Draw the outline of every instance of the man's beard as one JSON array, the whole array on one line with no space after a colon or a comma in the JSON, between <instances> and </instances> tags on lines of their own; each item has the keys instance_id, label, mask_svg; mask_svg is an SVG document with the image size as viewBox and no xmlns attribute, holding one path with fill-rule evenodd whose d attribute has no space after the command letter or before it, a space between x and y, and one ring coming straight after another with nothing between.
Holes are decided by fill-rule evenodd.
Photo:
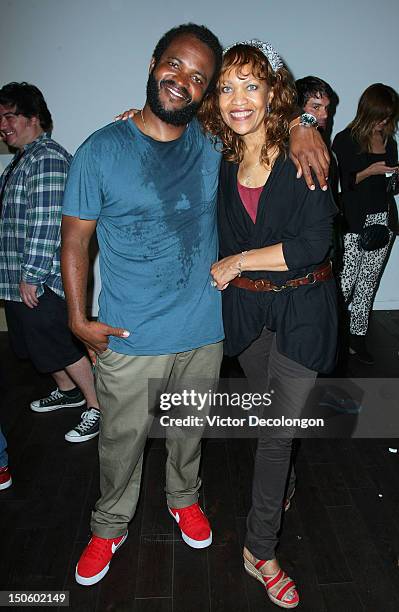
<instances>
[{"instance_id":1,"label":"man's beard","mask_svg":"<svg viewBox=\"0 0 399 612\"><path fill-rule=\"evenodd\" d=\"M201 103L191 102L182 109L170 111L165 109L160 99L158 84L152 73L150 73L147 83L147 100L152 112L160 119L164 122L176 126L183 126L190 122L196 114L199 108ZM185 88L181 88L172 80L168 79L168 80L161 81L160 85L165 83L174 87L179 91L187 98L190 98L189 94Z\"/></svg>"}]
</instances>

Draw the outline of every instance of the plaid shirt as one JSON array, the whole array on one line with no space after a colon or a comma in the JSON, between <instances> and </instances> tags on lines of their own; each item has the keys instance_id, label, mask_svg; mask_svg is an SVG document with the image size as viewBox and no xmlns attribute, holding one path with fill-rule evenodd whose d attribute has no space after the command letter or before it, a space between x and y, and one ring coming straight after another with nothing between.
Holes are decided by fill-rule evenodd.
<instances>
[{"instance_id":1,"label":"plaid shirt","mask_svg":"<svg viewBox=\"0 0 399 612\"><path fill-rule=\"evenodd\" d=\"M18 286L21 281L37 286L37 296L43 295L45 284L57 294L64 297L60 268L60 236L62 201L68 171L71 160L70 154L44 132L35 140L24 147L23 155L8 179L3 193L0 226L0 299L22 302ZM0 194L7 174L7 167L0 180Z\"/></svg>"}]
</instances>

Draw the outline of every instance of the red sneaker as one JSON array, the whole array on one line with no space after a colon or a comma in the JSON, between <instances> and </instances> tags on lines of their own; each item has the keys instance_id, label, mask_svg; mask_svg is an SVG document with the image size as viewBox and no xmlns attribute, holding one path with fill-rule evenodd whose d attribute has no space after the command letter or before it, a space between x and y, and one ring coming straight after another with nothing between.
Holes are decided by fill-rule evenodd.
<instances>
[{"instance_id":1,"label":"red sneaker","mask_svg":"<svg viewBox=\"0 0 399 612\"><path fill-rule=\"evenodd\" d=\"M208 547L212 542L212 533L209 522L198 503L196 503L184 508L168 508L170 513L175 519L178 524L181 531L183 540L190 546L197 549Z\"/></svg>"},{"instance_id":2,"label":"red sneaker","mask_svg":"<svg viewBox=\"0 0 399 612\"><path fill-rule=\"evenodd\" d=\"M5 467L0 468L0 490L6 489L7 488L11 486L12 482L11 474L10 474L8 466L3 466Z\"/></svg>"},{"instance_id":3,"label":"red sneaker","mask_svg":"<svg viewBox=\"0 0 399 612\"><path fill-rule=\"evenodd\" d=\"M93 535L83 552L76 567L75 576L77 583L87 586L92 585L98 582L105 576L108 571L111 560L113 555L124 542L126 540L128 533L122 536L114 539L106 539Z\"/></svg>"}]
</instances>

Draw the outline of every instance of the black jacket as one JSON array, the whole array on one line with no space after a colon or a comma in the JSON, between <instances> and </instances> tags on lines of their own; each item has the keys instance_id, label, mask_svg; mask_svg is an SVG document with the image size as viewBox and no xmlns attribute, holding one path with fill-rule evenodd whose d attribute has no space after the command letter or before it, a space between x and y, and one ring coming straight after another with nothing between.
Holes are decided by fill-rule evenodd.
<instances>
[{"instance_id":1,"label":"black jacket","mask_svg":"<svg viewBox=\"0 0 399 612\"><path fill-rule=\"evenodd\" d=\"M386 152L381 154L362 152L358 143L352 138L350 129L347 128L336 135L332 147L337 156L341 189L341 198L345 220L345 229L349 232L358 233L362 230L367 214L371 214L388 211L388 202L391 201L390 214L390 226L392 230L396 230L393 215L396 210L396 206L392 195L387 193L388 179L383 175L377 175L371 176L356 184L356 174L375 162L385 161L388 166L397 164L397 142L391 137L387 139Z\"/></svg>"},{"instance_id":2,"label":"black jacket","mask_svg":"<svg viewBox=\"0 0 399 612\"><path fill-rule=\"evenodd\" d=\"M310 191L303 179L296 179L296 168L290 160L280 156L276 162L261 195L255 225L241 202L237 186L238 165L222 161L219 185L218 216L221 258L247 250L256 249L282 242L284 256L289 270L284 272L244 272L248 278L267 278L280 285L287 280L304 276L323 262L331 246L333 218L337 211L329 191ZM230 285L223 293L223 313L225 332L225 352L229 355L237 355L250 345L260 334L264 326L276 332L277 347L281 353L313 370L324 372L331 370L335 363L337 336L337 313L335 280L331 280L284 290L280 292L253 292Z\"/></svg>"}]
</instances>

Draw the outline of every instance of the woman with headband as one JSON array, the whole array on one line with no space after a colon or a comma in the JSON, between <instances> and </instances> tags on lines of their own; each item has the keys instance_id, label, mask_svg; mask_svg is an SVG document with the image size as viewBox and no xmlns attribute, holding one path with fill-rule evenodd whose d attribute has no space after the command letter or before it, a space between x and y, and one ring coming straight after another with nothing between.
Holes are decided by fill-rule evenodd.
<instances>
[{"instance_id":1,"label":"woman with headband","mask_svg":"<svg viewBox=\"0 0 399 612\"><path fill-rule=\"evenodd\" d=\"M295 102L295 92L291 78L279 56L269 44L253 40L231 46L225 52L217 91L205 104L201 111L203 125L222 143L223 156L219 187L219 212L220 260L211 267L212 284L223 293L223 311L225 331L225 352L232 357L236 354L253 391L268 385L274 391L271 410L280 417L299 417L318 372L328 372L335 363L337 331L336 292L327 255L331 244L333 219L336 209L329 192L308 189L304 180L297 180L295 167L287 153L290 120ZM244 556L244 569L263 584L271 601L284 609L298 606L299 597L294 583L280 567L275 557L284 503L293 493L294 477L290 475L293 429L282 428L271 435L261 430L255 460L251 509L248 516Z\"/></svg>"}]
</instances>

